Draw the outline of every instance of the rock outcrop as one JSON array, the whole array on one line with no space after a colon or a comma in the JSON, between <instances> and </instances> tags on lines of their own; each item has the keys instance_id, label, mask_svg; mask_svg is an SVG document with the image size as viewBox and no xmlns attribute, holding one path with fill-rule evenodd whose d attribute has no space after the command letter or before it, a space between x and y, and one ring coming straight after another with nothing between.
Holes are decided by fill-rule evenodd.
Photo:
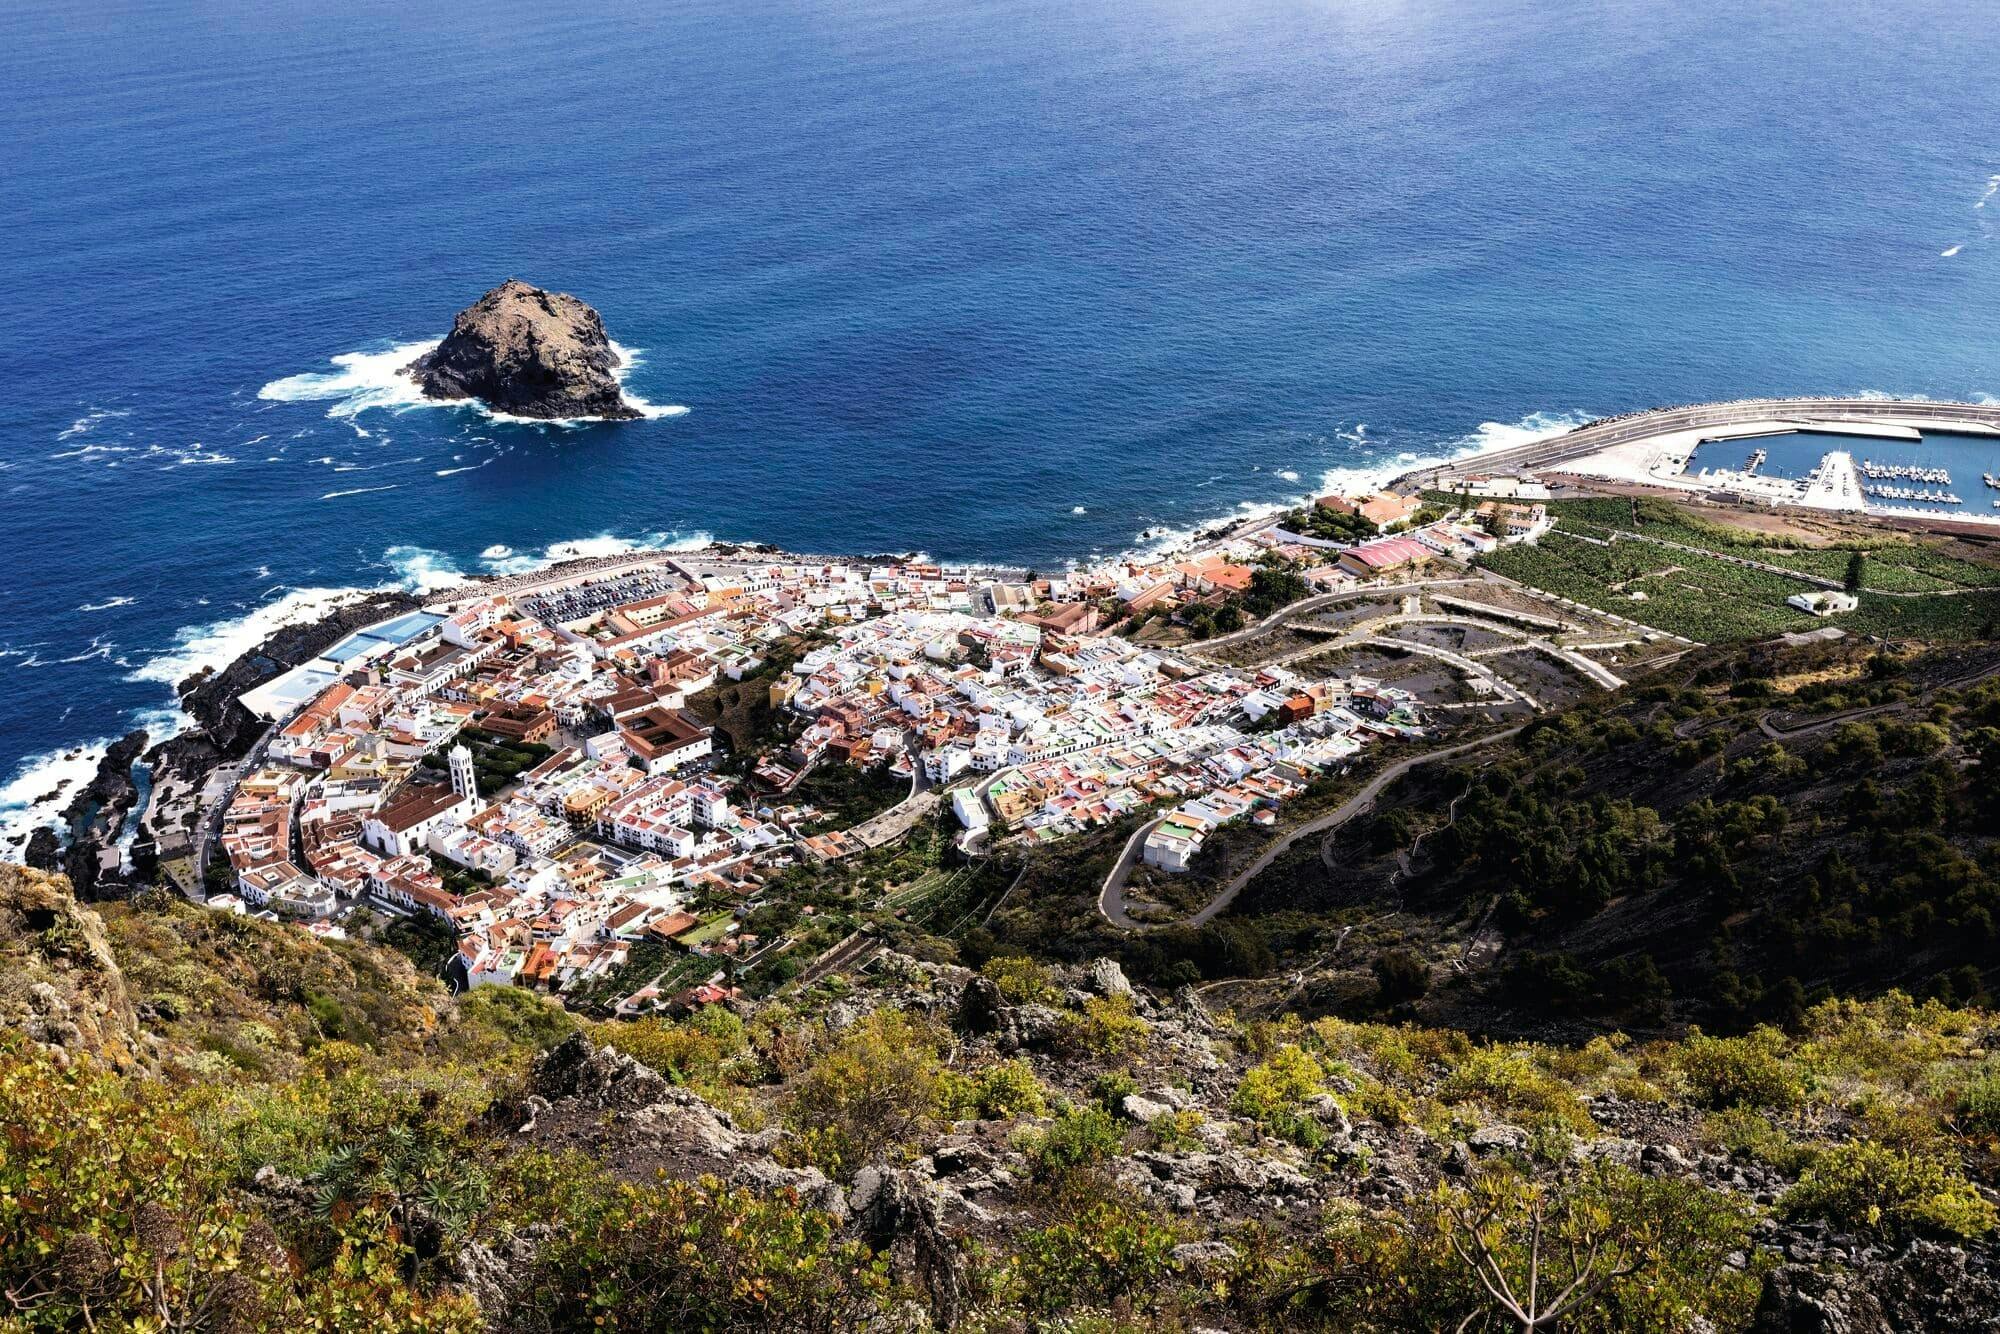
<instances>
[{"instance_id":1,"label":"rock outcrop","mask_svg":"<svg viewBox=\"0 0 2000 1334\"><path fill-rule=\"evenodd\" d=\"M85 1055L116 1069L128 1069L144 1059L145 1052L123 974L106 938L101 917L78 903L66 878L11 864L0 864L0 970L9 984L0 990L0 1030L17 1030L64 1062Z\"/></svg>"},{"instance_id":2,"label":"rock outcrop","mask_svg":"<svg viewBox=\"0 0 2000 1334\"><path fill-rule=\"evenodd\" d=\"M512 278L458 314L451 332L439 346L407 367L429 398L476 399L501 412L540 419L630 419L643 415L623 399L613 371L621 363L596 310L572 295L548 292Z\"/></svg>"}]
</instances>

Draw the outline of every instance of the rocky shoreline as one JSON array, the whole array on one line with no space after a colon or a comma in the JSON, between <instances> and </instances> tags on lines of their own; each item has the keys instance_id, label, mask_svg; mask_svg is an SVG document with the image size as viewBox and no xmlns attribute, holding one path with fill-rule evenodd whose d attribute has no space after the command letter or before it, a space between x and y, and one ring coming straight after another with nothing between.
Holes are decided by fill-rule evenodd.
<instances>
[{"instance_id":1,"label":"rocky shoreline","mask_svg":"<svg viewBox=\"0 0 2000 1334\"><path fill-rule=\"evenodd\" d=\"M35 869L67 875L79 899L91 900L120 879L116 850L119 837L139 798L141 790L134 776L135 765L145 750L148 733L136 729L109 745L90 782L78 791L61 814L59 825L44 825L31 835L22 860Z\"/></svg>"}]
</instances>

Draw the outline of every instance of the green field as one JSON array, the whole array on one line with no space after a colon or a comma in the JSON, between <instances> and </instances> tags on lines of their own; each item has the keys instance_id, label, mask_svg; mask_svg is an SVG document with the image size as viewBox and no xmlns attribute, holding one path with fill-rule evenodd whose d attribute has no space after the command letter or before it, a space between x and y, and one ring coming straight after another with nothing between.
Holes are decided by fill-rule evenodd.
<instances>
[{"instance_id":1,"label":"green field","mask_svg":"<svg viewBox=\"0 0 2000 1334\"><path fill-rule=\"evenodd\" d=\"M1785 597L1815 586L1771 571L1753 569L1680 550L1628 541L1604 547L1569 536L1560 528L1535 545L1505 548L1481 559L1483 565L1520 582L1616 613L1668 632L1711 643L1809 629L1826 622L1785 605ZM1948 640L1987 637L2000 616L2000 590L1947 597L1900 598L1872 595L1864 588L1861 608L1834 621L1850 631L1891 637ZM1647 598L1637 602L1628 595L1642 590ZM1841 552L1840 565L1844 574L1847 554Z\"/></svg>"}]
</instances>

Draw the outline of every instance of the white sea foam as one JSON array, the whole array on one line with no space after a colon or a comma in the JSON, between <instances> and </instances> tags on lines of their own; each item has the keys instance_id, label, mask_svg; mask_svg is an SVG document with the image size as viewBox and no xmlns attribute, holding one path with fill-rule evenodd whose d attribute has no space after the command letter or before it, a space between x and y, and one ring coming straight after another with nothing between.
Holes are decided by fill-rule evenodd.
<instances>
[{"instance_id":1,"label":"white sea foam","mask_svg":"<svg viewBox=\"0 0 2000 1334\"><path fill-rule=\"evenodd\" d=\"M490 572L505 575L530 573L567 560L649 552L678 552L699 550L713 544L714 538L704 531L685 535L669 532L654 532L634 539L608 534L553 543L538 553L518 552L502 544L491 546L481 553L481 560Z\"/></svg>"},{"instance_id":2,"label":"white sea foam","mask_svg":"<svg viewBox=\"0 0 2000 1334\"><path fill-rule=\"evenodd\" d=\"M1974 209L1983 210L1988 202L2000 191L2000 174L1996 174L1989 177L1986 183L1986 188L1976 203L1973 205Z\"/></svg>"},{"instance_id":3,"label":"white sea foam","mask_svg":"<svg viewBox=\"0 0 2000 1334\"><path fill-rule=\"evenodd\" d=\"M389 547L384 553L383 560L396 575L398 585L416 594L423 595L464 584L467 576L448 555L420 546L407 544Z\"/></svg>"},{"instance_id":4,"label":"white sea foam","mask_svg":"<svg viewBox=\"0 0 2000 1334\"><path fill-rule=\"evenodd\" d=\"M1963 243L1955 244L1941 252L1941 257L1948 258L1958 255L1963 249Z\"/></svg>"},{"instance_id":5,"label":"white sea foam","mask_svg":"<svg viewBox=\"0 0 2000 1334\"><path fill-rule=\"evenodd\" d=\"M1077 516L1081 516L1087 514L1087 508L1082 505L1076 505L1071 507L1070 514Z\"/></svg>"},{"instance_id":6,"label":"white sea foam","mask_svg":"<svg viewBox=\"0 0 2000 1334\"><path fill-rule=\"evenodd\" d=\"M1514 448L1564 433L1591 420L1591 414L1572 411L1560 413L1536 412L1514 423L1483 422L1476 430L1444 442L1431 451L1402 451L1393 457L1374 462L1330 468L1323 473L1316 494L1345 494L1377 488L1399 475L1417 468L1462 461L1492 452Z\"/></svg>"},{"instance_id":7,"label":"white sea foam","mask_svg":"<svg viewBox=\"0 0 2000 1334\"><path fill-rule=\"evenodd\" d=\"M1296 483L1300 480L1300 474L1294 470L1286 469L1278 471L1275 475L1283 480Z\"/></svg>"},{"instance_id":8,"label":"white sea foam","mask_svg":"<svg viewBox=\"0 0 2000 1334\"><path fill-rule=\"evenodd\" d=\"M76 609L80 612L99 612L133 604L135 598L120 595L112 597L102 602L82 604Z\"/></svg>"},{"instance_id":9,"label":"white sea foam","mask_svg":"<svg viewBox=\"0 0 2000 1334\"><path fill-rule=\"evenodd\" d=\"M94 636L87 648L76 653L56 660L63 664L72 664L101 659L110 660L116 645L100 636Z\"/></svg>"},{"instance_id":10,"label":"white sea foam","mask_svg":"<svg viewBox=\"0 0 2000 1334\"><path fill-rule=\"evenodd\" d=\"M424 398L415 380L402 372L406 366L438 345L439 339L396 344L382 351L344 353L330 358L335 371L297 374L267 383L257 393L261 400L287 402L329 402L328 417L348 420L369 409L399 410L442 403Z\"/></svg>"},{"instance_id":11,"label":"white sea foam","mask_svg":"<svg viewBox=\"0 0 2000 1334\"><path fill-rule=\"evenodd\" d=\"M388 484L379 486L338 490L322 494L321 500L327 500L377 492L382 492L397 489L401 484Z\"/></svg>"},{"instance_id":12,"label":"white sea foam","mask_svg":"<svg viewBox=\"0 0 2000 1334\"><path fill-rule=\"evenodd\" d=\"M18 851L37 827L53 822L78 788L89 782L111 739L100 739L27 757L18 765L12 777L0 786L0 852L18 860Z\"/></svg>"},{"instance_id":13,"label":"white sea foam","mask_svg":"<svg viewBox=\"0 0 2000 1334\"><path fill-rule=\"evenodd\" d=\"M57 435L57 441L66 440L88 433L103 421L127 417L131 413L127 410L110 410L94 409L79 418Z\"/></svg>"},{"instance_id":14,"label":"white sea foam","mask_svg":"<svg viewBox=\"0 0 2000 1334\"><path fill-rule=\"evenodd\" d=\"M327 417L348 422L362 436L368 435L355 420L362 413L375 408L395 413L421 407L470 409L494 420L522 424L566 427L588 424L602 419L584 418L550 420L521 417L492 410L475 400L442 400L425 397L416 381L404 372L413 361L437 347L441 339L399 343L384 350L345 353L330 358L335 371L309 372L277 379L261 387L257 397L273 402L328 402ZM682 416L690 410L682 405L655 405L627 391L623 397L648 419ZM643 349L629 349L612 342L621 362L612 373L621 385L642 360Z\"/></svg>"},{"instance_id":15,"label":"white sea foam","mask_svg":"<svg viewBox=\"0 0 2000 1334\"><path fill-rule=\"evenodd\" d=\"M435 476L443 477L479 469L494 461L491 457L478 463L440 469L436 470Z\"/></svg>"},{"instance_id":16,"label":"white sea foam","mask_svg":"<svg viewBox=\"0 0 2000 1334\"><path fill-rule=\"evenodd\" d=\"M143 663L129 674L128 680L161 683L171 687L206 667L221 668L284 626L317 619L345 604L365 596L372 590L346 587L287 589L276 600L259 605L237 617L184 628L176 632L174 646Z\"/></svg>"},{"instance_id":17,"label":"white sea foam","mask_svg":"<svg viewBox=\"0 0 2000 1334\"><path fill-rule=\"evenodd\" d=\"M87 444L64 451L60 451L47 456L52 460L81 459L89 459L105 455L120 455L134 452L133 446Z\"/></svg>"}]
</instances>

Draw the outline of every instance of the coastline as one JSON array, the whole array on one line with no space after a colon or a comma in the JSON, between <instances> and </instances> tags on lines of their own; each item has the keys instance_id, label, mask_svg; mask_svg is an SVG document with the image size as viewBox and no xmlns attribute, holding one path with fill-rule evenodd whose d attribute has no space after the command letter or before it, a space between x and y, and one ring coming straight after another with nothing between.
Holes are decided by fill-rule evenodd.
<instances>
[{"instance_id":1,"label":"coastline","mask_svg":"<svg viewBox=\"0 0 2000 1334\"><path fill-rule=\"evenodd\" d=\"M169 686L175 705L126 718L123 731L142 726L154 738L141 761L180 782L198 784L213 768L246 749L255 732L234 697L318 652L358 625L401 609L451 606L494 593L516 593L631 567L693 558L801 563L933 563L920 552L802 552L755 540L690 539L659 534L637 540L602 536L552 544L540 555L521 555L496 542L481 554L489 563L526 561L533 567L466 572L425 559L405 560L399 582L368 587L292 590L286 598L305 595L297 619L285 614L254 641L225 658L204 662L177 678L160 674L160 665L184 655L192 637L235 647L230 630L284 605L286 597L254 609L239 621L179 631L183 647L140 668L138 674ZM1599 449L1598 437L1650 418L1707 409L1736 411L1755 406L1832 404L1844 411L1865 414L1941 405L1874 399L1766 399L1637 411L1575 422L1573 418L1536 412L1515 425L1487 421L1426 458L1404 454L1372 466L1330 468L1322 479L1323 489L1419 485L1471 467L1505 469L1526 460L1572 457L1581 445ZM1317 492L1305 491L1284 500L1240 502L1236 511L1183 529L1146 530L1117 554L1071 556L1066 568L1109 559L1159 565L1266 529ZM15 843L24 848L31 830L59 821L64 802L96 778L105 753L122 732L43 756L53 781L14 806ZM949 562L943 567L985 579L1018 580L1029 567L989 562ZM1966 412L2000 420L2000 405L1949 405ZM553 554L595 543L610 543L618 549L572 556ZM1890 528L1908 525L1902 516L1868 516ZM178 730L162 727L161 715L177 714ZM13 780L17 791L33 781L32 770ZM422 548L391 548L433 556Z\"/></svg>"}]
</instances>

